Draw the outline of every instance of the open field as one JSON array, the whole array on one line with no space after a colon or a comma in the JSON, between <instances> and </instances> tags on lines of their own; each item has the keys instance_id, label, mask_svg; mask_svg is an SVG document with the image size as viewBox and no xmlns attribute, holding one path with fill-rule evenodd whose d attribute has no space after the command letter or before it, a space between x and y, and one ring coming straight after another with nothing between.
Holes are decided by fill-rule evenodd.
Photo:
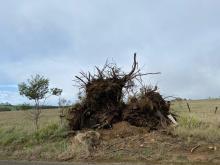
<instances>
[{"instance_id":1,"label":"open field","mask_svg":"<svg viewBox=\"0 0 220 165\"><path fill-rule=\"evenodd\" d=\"M31 121L29 115L27 112L28 111L8 111L6 112L2 112L0 116L0 121L1 129L6 129L10 128L21 129L26 132L33 132L35 129L32 119ZM59 123L59 111L56 109L51 109L49 110L43 110L39 123L40 123L40 128L42 128L49 124L54 123Z\"/></svg>"},{"instance_id":2,"label":"open field","mask_svg":"<svg viewBox=\"0 0 220 165\"><path fill-rule=\"evenodd\" d=\"M191 112L188 112L186 101L178 101L172 102L172 110L179 116L178 121L179 125L176 127L172 127L164 131L157 131L149 133L144 128L138 129L132 127L127 129L122 126L124 125L117 125L110 131L105 130L100 132L104 140L109 140L102 143L93 157L88 157L85 159L99 160L135 160L176 161L180 162L199 161L220 161L220 146L219 142L220 138L220 108L215 115L214 111L216 106L220 106L220 100L199 100L197 101L188 101L191 108ZM35 131L33 123L29 119L25 111L0 112L0 158L39 160L81 160L86 158L81 155L78 157L69 153L69 149L70 143L68 138L66 138L66 128L60 125L58 110L44 110L40 122L40 131ZM120 135L125 129L128 136L126 137ZM192 154L191 149L197 146L194 152ZM120 145L113 145L117 143L120 142ZM68 153L72 156L67 157ZM112 136L112 139L107 139Z\"/></svg>"},{"instance_id":3,"label":"open field","mask_svg":"<svg viewBox=\"0 0 220 165\"><path fill-rule=\"evenodd\" d=\"M175 131L179 136L186 137L192 136L196 138L200 138L204 139L208 141L215 141L219 139L220 139L220 109L217 110L216 115L215 112L215 108L218 107L220 108L220 102L219 98L214 100L204 100L182 101L177 101L173 103L172 104L172 110L176 112L180 117L178 123L179 121L179 127L176 128ZM188 102L190 106L191 111L190 113L187 107L187 102Z\"/></svg>"},{"instance_id":4,"label":"open field","mask_svg":"<svg viewBox=\"0 0 220 165\"><path fill-rule=\"evenodd\" d=\"M219 107L219 111L218 112L220 111L220 99L205 99L203 100L186 100L176 101L172 102L172 109L176 111L184 112L188 112L187 103L188 102L192 110L191 111L191 112L196 113L202 114L204 113L213 114L216 106Z\"/></svg>"},{"instance_id":5,"label":"open field","mask_svg":"<svg viewBox=\"0 0 220 165\"><path fill-rule=\"evenodd\" d=\"M0 158L4 159L5 157L14 159L19 158L23 155L26 155L27 157L23 157L24 159L28 157L29 159L36 159L34 155L38 155L38 159L41 159L41 155L45 155L43 159L55 159L57 156L59 154L65 150L67 145L67 140L68 139L64 138L66 130L63 126L60 125L59 112L56 108L55 110L43 110L42 115L40 119L40 129L36 132L32 119L31 121L28 114L26 111L22 111L2 112L0 114L0 149Z\"/></svg>"}]
</instances>

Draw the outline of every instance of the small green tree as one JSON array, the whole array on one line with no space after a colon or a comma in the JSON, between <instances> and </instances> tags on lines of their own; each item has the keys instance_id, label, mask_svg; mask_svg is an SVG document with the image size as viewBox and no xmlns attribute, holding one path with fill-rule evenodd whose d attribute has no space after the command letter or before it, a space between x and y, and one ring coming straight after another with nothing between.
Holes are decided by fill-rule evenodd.
<instances>
[{"instance_id":1,"label":"small green tree","mask_svg":"<svg viewBox=\"0 0 220 165\"><path fill-rule=\"evenodd\" d=\"M38 74L34 75L36 76L31 76L31 78L26 81L28 82L23 82L18 85L20 95L27 97L30 100L34 100L35 104L35 108L32 112L31 110L31 116L30 116L33 120L37 130L38 130L39 126L39 121L41 113L41 106L43 106L47 98L53 95L59 96L62 92L62 89L55 88L49 89L49 79L42 76ZM41 100L43 100L42 105L40 104L41 102Z\"/></svg>"}]
</instances>

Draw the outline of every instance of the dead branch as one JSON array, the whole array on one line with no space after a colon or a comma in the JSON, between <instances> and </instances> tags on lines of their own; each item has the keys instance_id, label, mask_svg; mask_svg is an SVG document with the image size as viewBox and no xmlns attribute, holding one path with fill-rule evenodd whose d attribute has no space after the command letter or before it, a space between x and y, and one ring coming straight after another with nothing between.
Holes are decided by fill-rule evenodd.
<instances>
[{"instance_id":1,"label":"dead branch","mask_svg":"<svg viewBox=\"0 0 220 165\"><path fill-rule=\"evenodd\" d=\"M124 82L129 82L127 81L132 80L138 77L142 78L141 77L143 76L157 74L161 74L161 72L144 73L139 72L142 70L138 69L138 64L136 58L136 53L134 53L134 58L131 71L126 75L124 75Z\"/></svg>"},{"instance_id":2,"label":"dead branch","mask_svg":"<svg viewBox=\"0 0 220 165\"><path fill-rule=\"evenodd\" d=\"M83 79L78 76L75 76L75 78L77 78L79 80L85 85L87 84Z\"/></svg>"},{"instance_id":3,"label":"dead branch","mask_svg":"<svg viewBox=\"0 0 220 165\"><path fill-rule=\"evenodd\" d=\"M136 69L137 69L137 64L138 66L136 59L136 53L134 53L134 58L132 68L130 72L126 75L125 75L123 79L124 79L125 83L126 82L132 79L133 76L132 76Z\"/></svg>"},{"instance_id":4,"label":"dead branch","mask_svg":"<svg viewBox=\"0 0 220 165\"><path fill-rule=\"evenodd\" d=\"M198 146L193 147L190 152L193 153L194 151L200 147L200 145L196 145Z\"/></svg>"}]
</instances>

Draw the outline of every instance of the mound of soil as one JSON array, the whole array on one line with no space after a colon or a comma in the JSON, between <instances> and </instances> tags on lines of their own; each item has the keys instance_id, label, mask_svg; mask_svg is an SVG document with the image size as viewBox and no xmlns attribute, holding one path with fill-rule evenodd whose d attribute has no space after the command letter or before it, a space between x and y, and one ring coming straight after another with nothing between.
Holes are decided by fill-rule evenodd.
<instances>
[{"instance_id":1,"label":"mound of soil","mask_svg":"<svg viewBox=\"0 0 220 165\"><path fill-rule=\"evenodd\" d=\"M123 121L112 125L112 129L106 129L96 130L96 134L100 135L99 144L94 148L90 150L86 150L86 148L76 150L75 146L74 147L70 146L74 150L70 150L69 157L64 157L67 159L79 160L100 161L136 161L144 161L146 164L146 161L151 164L160 164L159 162L167 163L174 162L219 162L219 152L218 148L220 147L218 143L210 143L196 139L191 139L190 142L173 135L171 130L165 130L153 131L149 132L148 128L142 127L137 127L130 124L127 122ZM83 135L87 135L85 139L94 139L93 135L90 136L90 131L83 130ZM217 149L215 150L208 147L215 145ZM191 152L195 146L200 146L193 152ZM75 141L76 137L72 137L74 145Z\"/></svg>"},{"instance_id":2,"label":"mound of soil","mask_svg":"<svg viewBox=\"0 0 220 165\"><path fill-rule=\"evenodd\" d=\"M112 129L107 129L107 130L105 129L99 130L99 132L101 135L102 140L106 140L107 141L111 139L119 138L123 138L132 136L139 135L147 134L149 132L146 128L142 127L137 127L132 125L125 121L120 122L115 124L114 123Z\"/></svg>"}]
</instances>

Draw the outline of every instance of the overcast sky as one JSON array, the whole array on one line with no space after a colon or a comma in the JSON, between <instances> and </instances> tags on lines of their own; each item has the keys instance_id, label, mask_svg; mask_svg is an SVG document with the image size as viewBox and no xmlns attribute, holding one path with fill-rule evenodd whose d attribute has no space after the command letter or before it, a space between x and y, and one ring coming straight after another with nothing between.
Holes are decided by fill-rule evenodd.
<instances>
[{"instance_id":1,"label":"overcast sky","mask_svg":"<svg viewBox=\"0 0 220 165\"><path fill-rule=\"evenodd\" d=\"M24 81L32 75L38 73L43 75L49 78L51 87L58 87L64 89L63 96L64 97L73 101L76 97L78 91L73 85L74 76L78 74L81 70L88 71L93 71L93 65L102 66L107 58L112 59L121 67L128 72L132 63L133 53L137 51L137 56L140 66L143 66L143 72L153 72L162 71L161 75L150 76L145 83L159 86L161 92L165 97L170 95L180 97L196 99L220 96L220 0L214 0L115 0L0 0L0 102L9 102L14 104L28 102L18 94L17 83ZM51 98L47 103L57 103L57 98Z\"/></svg>"}]
</instances>

